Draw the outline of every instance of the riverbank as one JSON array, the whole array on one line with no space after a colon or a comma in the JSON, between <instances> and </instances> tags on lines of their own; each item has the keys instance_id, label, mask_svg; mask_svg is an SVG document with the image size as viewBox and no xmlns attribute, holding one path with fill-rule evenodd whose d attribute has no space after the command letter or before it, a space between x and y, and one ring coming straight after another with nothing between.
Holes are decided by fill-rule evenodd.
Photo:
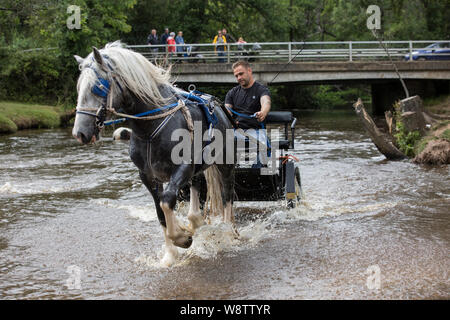
<instances>
[{"instance_id":1,"label":"riverbank","mask_svg":"<svg viewBox=\"0 0 450 320\"><path fill-rule=\"evenodd\" d=\"M424 100L424 110L432 113L442 118L440 121L436 121L431 127L427 134L418 141L415 146L415 157L413 161L416 163L425 164L449 164L450 162L450 95L448 96L444 96L429 100Z\"/></svg>"},{"instance_id":2,"label":"riverbank","mask_svg":"<svg viewBox=\"0 0 450 320\"><path fill-rule=\"evenodd\" d=\"M60 107L35 104L29 104L5 101L0 101L0 134L4 134L13 133L19 130L25 129L42 128L57 128L66 125L72 111L67 111Z\"/></svg>"}]
</instances>

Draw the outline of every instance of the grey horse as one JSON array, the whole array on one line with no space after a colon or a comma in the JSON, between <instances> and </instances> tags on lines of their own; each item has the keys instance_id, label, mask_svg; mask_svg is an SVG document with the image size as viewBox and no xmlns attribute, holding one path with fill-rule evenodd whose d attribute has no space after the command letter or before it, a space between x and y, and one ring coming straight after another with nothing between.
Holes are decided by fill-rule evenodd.
<instances>
[{"instance_id":1,"label":"grey horse","mask_svg":"<svg viewBox=\"0 0 450 320\"><path fill-rule=\"evenodd\" d=\"M192 133L191 138L197 134L193 130L201 130L201 137L210 129L205 113L197 104L185 99L187 93L174 86L170 81L170 72L154 65L140 54L124 48L121 42L117 41L100 50L95 48L85 59L75 55L81 72L77 86L78 95L77 102L77 112L72 133L77 140L84 144L94 143L98 138L108 112L132 115L154 111L152 117L133 118L129 119L129 125L132 130L129 149L131 159L138 169L141 180L153 197L159 221L163 228L165 240L165 251L162 263L166 265L175 263L178 253L176 247L187 248L192 244L194 231L205 223L200 209L199 196L198 176L203 173L206 178L210 198L217 201L211 201L211 210L222 215L225 222L233 223L234 164L211 163L203 161L202 151L210 142L202 140L200 151L195 152L193 144L190 159L179 164L172 161L172 150L180 141L173 141L172 133L179 128ZM190 184L189 226L182 226L178 221L174 212L179 191ZM220 131L225 136L227 129L232 129L232 124L221 107L214 110L217 122L213 129ZM216 157L227 152L225 144L222 150L216 150ZM170 105L178 107L169 109L162 108ZM200 125L190 126L190 122ZM164 189L162 183L167 183Z\"/></svg>"}]
</instances>

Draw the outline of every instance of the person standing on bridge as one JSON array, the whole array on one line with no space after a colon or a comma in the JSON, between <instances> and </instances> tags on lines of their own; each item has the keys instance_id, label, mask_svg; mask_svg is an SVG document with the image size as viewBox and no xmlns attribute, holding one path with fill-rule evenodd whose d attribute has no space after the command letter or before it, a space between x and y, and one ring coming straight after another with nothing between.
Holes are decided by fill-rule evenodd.
<instances>
[{"instance_id":1,"label":"person standing on bridge","mask_svg":"<svg viewBox=\"0 0 450 320\"><path fill-rule=\"evenodd\" d=\"M218 34L215 37L213 41L213 44L216 44L215 49L215 50L218 54L219 57L223 57L225 55L224 51L226 50L226 45L227 41L225 36L222 34L222 30L218 30ZM218 60L219 63L224 63L226 59L220 58Z\"/></svg>"},{"instance_id":2,"label":"person standing on bridge","mask_svg":"<svg viewBox=\"0 0 450 320\"><path fill-rule=\"evenodd\" d=\"M176 48L176 50L178 58L181 58L183 55L184 50L185 52L185 48L184 46L185 42L183 36L183 32L181 31L179 31L177 36L175 38L176 44L178 45Z\"/></svg>"},{"instance_id":3,"label":"person standing on bridge","mask_svg":"<svg viewBox=\"0 0 450 320\"><path fill-rule=\"evenodd\" d=\"M159 41L159 37L158 37L156 29L152 29L150 34L147 39L147 44L151 46L156 46L160 44ZM150 49L152 51L153 55L157 55L159 48L158 47L154 47Z\"/></svg>"},{"instance_id":4,"label":"person standing on bridge","mask_svg":"<svg viewBox=\"0 0 450 320\"><path fill-rule=\"evenodd\" d=\"M167 49L167 41L170 35L169 32L169 28L166 27L164 32L160 39L161 41L161 45L165 45L166 46L165 48L165 52L169 51Z\"/></svg>"},{"instance_id":5,"label":"person standing on bridge","mask_svg":"<svg viewBox=\"0 0 450 320\"><path fill-rule=\"evenodd\" d=\"M232 35L228 34L226 29L224 27L222 30L222 34L225 38L227 43L235 43L236 41L234 37Z\"/></svg>"},{"instance_id":6,"label":"person standing on bridge","mask_svg":"<svg viewBox=\"0 0 450 320\"><path fill-rule=\"evenodd\" d=\"M168 47L168 51L170 55L173 55L176 51L176 46L175 33L173 32L171 32L167 40Z\"/></svg>"},{"instance_id":7,"label":"person standing on bridge","mask_svg":"<svg viewBox=\"0 0 450 320\"><path fill-rule=\"evenodd\" d=\"M250 64L246 61L241 60L236 62L232 66L233 73L239 85L231 89L227 94L225 100L225 105L233 114L239 127L243 129L259 129L264 122L265 119L271 108L271 97L269 89L265 86L255 81Z\"/></svg>"}]
</instances>

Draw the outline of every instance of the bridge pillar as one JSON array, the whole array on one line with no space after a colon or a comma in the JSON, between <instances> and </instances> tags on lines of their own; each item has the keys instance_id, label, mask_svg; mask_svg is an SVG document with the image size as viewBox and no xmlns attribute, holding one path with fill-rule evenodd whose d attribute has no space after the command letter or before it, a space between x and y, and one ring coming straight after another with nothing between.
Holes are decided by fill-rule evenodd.
<instances>
[{"instance_id":1,"label":"bridge pillar","mask_svg":"<svg viewBox=\"0 0 450 320\"><path fill-rule=\"evenodd\" d=\"M383 115L385 111L390 110L395 102L405 98L406 96L402 86L399 80L394 81L378 82L371 84L372 102L372 111L374 115ZM419 95L422 99L432 97L434 97L445 94L450 94L450 81L446 80L406 80L405 83L408 89L410 96Z\"/></svg>"}]
</instances>

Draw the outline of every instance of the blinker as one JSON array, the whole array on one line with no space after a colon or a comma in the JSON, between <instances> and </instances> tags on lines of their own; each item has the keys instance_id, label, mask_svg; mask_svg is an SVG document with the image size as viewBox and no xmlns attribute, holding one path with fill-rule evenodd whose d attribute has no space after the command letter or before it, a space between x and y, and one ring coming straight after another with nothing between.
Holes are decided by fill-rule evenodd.
<instances>
[{"instance_id":1,"label":"blinker","mask_svg":"<svg viewBox=\"0 0 450 320\"><path fill-rule=\"evenodd\" d=\"M99 84L95 84L92 88L92 93L105 99L107 98L109 92L110 86L109 81L103 78L100 78L99 76L98 80Z\"/></svg>"}]
</instances>

